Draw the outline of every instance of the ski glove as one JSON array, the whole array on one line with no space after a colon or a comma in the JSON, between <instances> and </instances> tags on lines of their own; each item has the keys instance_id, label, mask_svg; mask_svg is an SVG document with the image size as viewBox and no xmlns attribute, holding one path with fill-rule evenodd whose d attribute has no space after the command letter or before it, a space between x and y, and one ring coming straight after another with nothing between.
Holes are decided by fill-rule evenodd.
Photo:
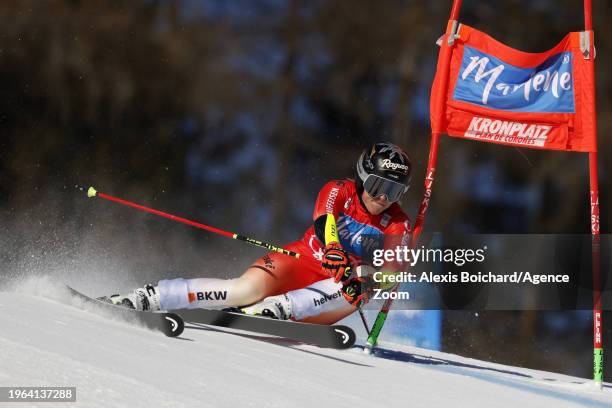
<instances>
[{"instance_id":1,"label":"ski glove","mask_svg":"<svg viewBox=\"0 0 612 408\"><path fill-rule=\"evenodd\" d=\"M334 278L335 284L341 281L345 281L350 277L352 270L352 265L348 254L337 242L333 242L325 246L322 259L322 270L328 275Z\"/></svg>"},{"instance_id":2,"label":"ski glove","mask_svg":"<svg viewBox=\"0 0 612 408\"><path fill-rule=\"evenodd\" d=\"M345 299L352 305L359 307L368 302L372 295L376 286L376 282L369 276L365 276L361 277L357 276L357 277L352 278L343 283L342 292Z\"/></svg>"}]
</instances>

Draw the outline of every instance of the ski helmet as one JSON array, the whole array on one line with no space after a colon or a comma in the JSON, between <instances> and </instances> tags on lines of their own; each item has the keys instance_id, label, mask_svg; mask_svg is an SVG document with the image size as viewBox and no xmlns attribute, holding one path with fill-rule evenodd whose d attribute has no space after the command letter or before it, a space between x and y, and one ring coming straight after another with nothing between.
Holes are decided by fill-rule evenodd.
<instances>
[{"instance_id":1,"label":"ski helmet","mask_svg":"<svg viewBox=\"0 0 612 408\"><path fill-rule=\"evenodd\" d=\"M412 166L409 157L406 152L394 144L385 142L386 143L376 143L363 151L357 162L357 175L356 182L359 195L364 190L373 197L385 196L389 202L396 202L400 200L402 195L407 191L409 187L411 170Z\"/></svg>"}]
</instances>

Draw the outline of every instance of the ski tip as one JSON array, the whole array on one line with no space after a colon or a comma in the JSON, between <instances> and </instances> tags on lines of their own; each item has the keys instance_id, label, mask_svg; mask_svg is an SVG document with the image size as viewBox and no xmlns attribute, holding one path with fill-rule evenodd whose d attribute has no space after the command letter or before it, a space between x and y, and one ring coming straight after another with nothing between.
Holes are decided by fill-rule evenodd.
<instances>
[{"instance_id":1,"label":"ski tip","mask_svg":"<svg viewBox=\"0 0 612 408\"><path fill-rule=\"evenodd\" d=\"M165 335L171 337L177 337L181 335L184 329L184 322L182 318L178 315L173 313L164 313L164 317L165 325L163 330Z\"/></svg>"},{"instance_id":2,"label":"ski tip","mask_svg":"<svg viewBox=\"0 0 612 408\"><path fill-rule=\"evenodd\" d=\"M355 343L356 339L356 334L349 326L336 325L332 327L337 339L337 348L342 349L347 349L352 347Z\"/></svg>"},{"instance_id":3,"label":"ski tip","mask_svg":"<svg viewBox=\"0 0 612 408\"><path fill-rule=\"evenodd\" d=\"M87 196L90 198L95 197L97 195L97 191L93 187L89 187L89 189L87 191Z\"/></svg>"}]
</instances>

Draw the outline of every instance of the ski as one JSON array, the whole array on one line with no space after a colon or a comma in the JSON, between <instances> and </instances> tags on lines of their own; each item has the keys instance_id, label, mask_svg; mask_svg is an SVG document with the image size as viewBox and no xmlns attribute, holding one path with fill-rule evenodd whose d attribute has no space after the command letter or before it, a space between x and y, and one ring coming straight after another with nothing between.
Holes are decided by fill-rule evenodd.
<instances>
[{"instance_id":1,"label":"ski","mask_svg":"<svg viewBox=\"0 0 612 408\"><path fill-rule=\"evenodd\" d=\"M66 286L73 296L84 302L84 309L95 312L100 312L109 313L126 321L140 324L148 328L159 331L170 337L177 337L183 332L184 326L183 318L173 313L163 312L149 312L136 310L118 306L92 298L68 286Z\"/></svg>"},{"instance_id":2,"label":"ski","mask_svg":"<svg viewBox=\"0 0 612 408\"><path fill-rule=\"evenodd\" d=\"M219 310L199 309L182 309L171 311L181 316L186 323L196 323L241 330L262 334L277 336L327 348L345 349L353 346L356 339L355 333L350 327L342 325L324 325L272 319Z\"/></svg>"}]
</instances>

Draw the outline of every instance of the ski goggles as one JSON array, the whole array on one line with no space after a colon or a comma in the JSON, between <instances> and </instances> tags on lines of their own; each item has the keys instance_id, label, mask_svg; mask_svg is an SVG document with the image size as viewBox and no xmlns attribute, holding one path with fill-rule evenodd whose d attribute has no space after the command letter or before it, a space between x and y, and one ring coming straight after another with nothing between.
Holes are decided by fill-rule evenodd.
<instances>
[{"instance_id":1,"label":"ski goggles","mask_svg":"<svg viewBox=\"0 0 612 408\"><path fill-rule=\"evenodd\" d=\"M363 183L365 191L372 197L378 197L385 196L389 202L396 202L400 200L402 195L406 192L408 188L406 185L390 180L381 177L374 174L369 174Z\"/></svg>"}]
</instances>

